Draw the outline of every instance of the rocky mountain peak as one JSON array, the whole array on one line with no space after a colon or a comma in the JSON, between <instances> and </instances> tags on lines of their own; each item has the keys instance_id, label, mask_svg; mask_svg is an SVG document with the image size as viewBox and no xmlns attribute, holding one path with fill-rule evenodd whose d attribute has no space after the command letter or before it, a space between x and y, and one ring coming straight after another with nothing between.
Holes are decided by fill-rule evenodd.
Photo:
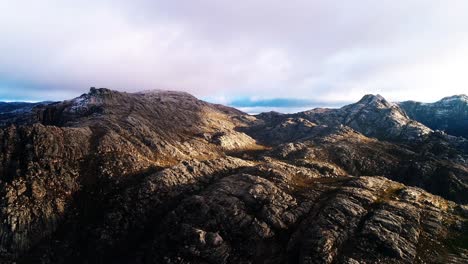
<instances>
[{"instance_id":1,"label":"rocky mountain peak","mask_svg":"<svg viewBox=\"0 0 468 264\"><path fill-rule=\"evenodd\" d=\"M429 134L431 130L423 125L410 119L402 109L396 104L388 101L380 95L375 95L369 94L364 96L361 100L356 103L345 106L339 109L315 109L298 114L319 125L336 126L344 125L350 127L364 135L389 140L410 140L420 138L424 135Z\"/></svg>"},{"instance_id":2,"label":"rocky mountain peak","mask_svg":"<svg viewBox=\"0 0 468 264\"><path fill-rule=\"evenodd\" d=\"M404 112L395 104L387 101L384 97L380 95L375 95L369 94L364 96L361 100L356 103L345 106L340 109L347 113L346 114L348 120L355 119L365 119L370 116L379 116L385 119L391 119L396 121L399 123L405 123L408 118Z\"/></svg>"},{"instance_id":3,"label":"rocky mountain peak","mask_svg":"<svg viewBox=\"0 0 468 264\"><path fill-rule=\"evenodd\" d=\"M94 95L109 94L113 92L112 90L105 88L100 88L90 87L89 93L87 94L92 95Z\"/></svg>"},{"instance_id":4,"label":"rocky mountain peak","mask_svg":"<svg viewBox=\"0 0 468 264\"><path fill-rule=\"evenodd\" d=\"M385 99L384 97L379 94L373 95L375 94L367 94L363 96L358 102L359 103L371 102L378 101L384 101Z\"/></svg>"},{"instance_id":5,"label":"rocky mountain peak","mask_svg":"<svg viewBox=\"0 0 468 264\"><path fill-rule=\"evenodd\" d=\"M88 93L82 95L69 101L65 101L62 105L65 111L75 112L79 112L88 111L91 107L101 106L105 104L111 104L119 103L120 100L126 93L117 92L107 88L99 88L91 87Z\"/></svg>"},{"instance_id":6,"label":"rocky mountain peak","mask_svg":"<svg viewBox=\"0 0 468 264\"><path fill-rule=\"evenodd\" d=\"M375 95L371 94L368 94L364 96L355 104L354 105L370 107L389 108L393 106L394 106L394 104L390 102L387 101L384 97L379 94Z\"/></svg>"}]
</instances>

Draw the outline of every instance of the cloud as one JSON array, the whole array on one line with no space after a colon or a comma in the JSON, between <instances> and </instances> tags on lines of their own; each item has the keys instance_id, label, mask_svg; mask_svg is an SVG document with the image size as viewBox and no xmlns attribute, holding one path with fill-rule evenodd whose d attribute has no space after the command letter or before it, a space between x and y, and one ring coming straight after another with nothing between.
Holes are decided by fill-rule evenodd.
<instances>
[{"instance_id":1,"label":"cloud","mask_svg":"<svg viewBox=\"0 0 468 264\"><path fill-rule=\"evenodd\" d=\"M256 98L302 98L290 104L313 103L333 104L357 100L365 93L379 93L391 100L410 99L432 101L450 94L466 93L468 79L462 70L468 68L467 54L468 40L465 33L468 23L467 10L468 2L460 0L442 2L437 0L365 0L349 1L327 0L307 1L251 0L233 1L211 0L149 1L96 0L66 1L0 0L0 50L2 57L0 64L0 99L55 100L78 96L92 86L129 91L152 89L168 89L183 90L204 98ZM268 99L271 107L276 107L273 99Z\"/></svg>"}]
</instances>

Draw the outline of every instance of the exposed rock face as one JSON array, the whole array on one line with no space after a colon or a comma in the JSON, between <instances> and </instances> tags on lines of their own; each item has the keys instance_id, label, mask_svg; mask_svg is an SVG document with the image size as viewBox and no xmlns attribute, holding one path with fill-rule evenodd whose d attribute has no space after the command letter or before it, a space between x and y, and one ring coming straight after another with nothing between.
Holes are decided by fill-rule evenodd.
<instances>
[{"instance_id":1,"label":"exposed rock face","mask_svg":"<svg viewBox=\"0 0 468 264\"><path fill-rule=\"evenodd\" d=\"M314 162L324 162L335 165L350 175L381 175L409 185L423 188L431 192L452 200L464 203L468 203L468 178L467 153L466 142L449 136L436 133L425 134L414 141L410 141L408 136L402 137L405 139L389 138L387 133L378 139L392 140L390 142L384 142L374 138L370 138L349 127L342 124L335 124L338 117L331 118L332 113L328 113L326 117L310 115L310 111L291 115L259 115L255 124L246 129L247 133L266 145L279 145L276 151L281 153L281 159L291 160L295 163ZM375 100L370 100L371 105L382 100L378 97L374 97ZM397 135L401 135L412 129L408 128ZM394 122L390 121L388 126L393 128ZM308 120L299 116L309 115ZM333 111L341 112L343 108ZM309 119L318 122L313 124ZM418 124L417 128L424 126ZM424 132L429 130L421 128ZM368 108L358 104L362 108ZM409 135L415 135L412 131ZM383 127L381 131L386 131Z\"/></svg>"},{"instance_id":2,"label":"exposed rock face","mask_svg":"<svg viewBox=\"0 0 468 264\"><path fill-rule=\"evenodd\" d=\"M293 141L315 136L310 134L311 130L320 131L315 127L321 127L321 133L328 133L333 130L345 126L349 127L366 136L391 141L420 141L433 132L431 129L416 121L410 119L402 109L396 104L389 102L379 95L366 95L357 103L348 105L338 109L325 109L319 108L295 114L282 114L273 112L261 114L257 116L258 120L253 127L251 131L260 137L272 142L276 139L276 143L287 141Z\"/></svg>"},{"instance_id":3,"label":"exposed rock face","mask_svg":"<svg viewBox=\"0 0 468 264\"><path fill-rule=\"evenodd\" d=\"M409 118L398 106L378 96L366 96L358 103L338 109L317 109L292 115L273 113L250 116L235 109L203 102L186 93L163 91L148 91L132 94L92 88L89 93L68 101L36 105L7 118L0 128L0 259L2 263L412 263L464 263L468 261L467 242L468 142L436 132Z\"/></svg>"},{"instance_id":4,"label":"exposed rock face","mask_svg":"<svg viewBox=\"0 0 468 264\"><path fill-rule=\"evenodd\" d=\"M72 196L79 190L80 178L83 169L79 164L89 162L89 157L91 132L89 129L46 127L39 125L21 128L11 127L0 131L0 139L2 143L2 150L0 157L2 164L0 172L1 196L0 232L1 242L1 251L13 256L28 250L44 237L52 234L63 218L66 210L72 200Z\"/></svg>"},{"instance_id":5,"label":"exposed rock face","mask_svg":"<svg viewBox=\"0 0 468 264\"><path fill-rule=\"evenodd\" d=\"M413 263L416 259L431 260L431 256L442 261L447 260L448 249L443 247L431 252L432 256L426 255L420 251L437 244L421 245L421 241L439 241L453 231L441 224L440 220L458 221L451 211L456 210L456 204L448 204L443 200L416 189L408 188L383 178L367 177L343 179L321 183L319 179L299 188L283 189L274 184L274 179L248 174L236 174L224 178L200 194L184 199L178 207L166 217L160 230L156 231L157 238L150 248L156 262L175 263L185 263L195 260L199 263L248 263L258 261L264 263L330 263L357 260L369 263L381 262L386 263ZM172 230L167 233L161 230ZM292 181L289 186L295 186Z\"/></svg>"},{"instance_id":6,"label":"exposed rock face","mask_svg":"<svg viewBox=\"0 0 468 264\"><path fill-rule=\"evenodd\" d=\"M294 160L296 164L319 161L333 164L351 175L380 175L412 186L416 186L458 202L468 203L468 196L464 194L468 192L466 162L458 162L454 157L449 158L446 153L433 154L425 153L419 148L419 143L414 146L392 144L368 138L352 130L344 129L339 132L330 134L324 137L318 136L311 140L301 140L301 145L290 151L285 159ZM448 145L447 149L457 151ZM283 148L282 144L279 149Z\"/></svg>"},{"instance_id":7,"label":"exposed rock face","mask_svg":"<svg viewBox=\"0 0 468 264\"><path fill-rule=\"evenodd\" d=\"M424 103L409 101L399 103L400 107L407 113L409 117L422 123L435 130L441 130L451 135L458 136L462 136L468 139L468 96L464 95L459 95L455 96L447 97L435 103Z\"/></svg>"},{"instance_id":8,"label":"exposed rock face","mask_svg":"<svg viewBox=\"0 0 468 264\"><path fill-rule=\"evenodd\" d=\"M317 109L297 114L315 123L331 126L342 125L346 125L367 136L374 137L381 139L392 140L418 140L423 136L429 134L432 130L417 122L410 119L398 105L389 102L379 95L366 95L357 103L345 106L339 109Z\"/></svg>"}]
</instances>

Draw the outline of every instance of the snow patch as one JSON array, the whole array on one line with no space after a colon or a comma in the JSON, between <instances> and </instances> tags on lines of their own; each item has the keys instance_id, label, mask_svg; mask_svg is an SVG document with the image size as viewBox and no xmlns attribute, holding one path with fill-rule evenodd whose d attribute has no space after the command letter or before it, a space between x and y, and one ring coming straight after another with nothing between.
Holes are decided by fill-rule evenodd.
<instances>
[{"instance_id":1,"label":"snow patch","mask_svg":"<svg viewBox=\"0 0 468 264\"><path fill-rule=\"evenodd\" d=\"M87 95L83 95L74 99L72 99L72 105L70 109L70 111L74 112L78 112L82 110L87 109L91 101L89 95L85 94Z\"/></svg>"}]
</instances>

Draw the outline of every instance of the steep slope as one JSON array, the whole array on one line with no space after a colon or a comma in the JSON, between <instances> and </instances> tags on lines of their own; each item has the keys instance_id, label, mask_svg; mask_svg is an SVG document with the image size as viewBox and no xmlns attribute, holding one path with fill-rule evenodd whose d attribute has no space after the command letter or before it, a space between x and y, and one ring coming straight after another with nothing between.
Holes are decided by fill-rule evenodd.
<instances>
[{"instance_id":1,"label":"steep slope","mask_svg":"<svg viewBox=\"0 0 468 264\"><path fill-rule=\"evenodd\" d=\"M408 115L411 118L418 121L435 130L441 130L451 135L458 136L462 136L468 139L468 96L464 95L453 96L444 98L434 103L423 103L412 101L401 102L399 105Z\"/></svg>"}]
</instances>

